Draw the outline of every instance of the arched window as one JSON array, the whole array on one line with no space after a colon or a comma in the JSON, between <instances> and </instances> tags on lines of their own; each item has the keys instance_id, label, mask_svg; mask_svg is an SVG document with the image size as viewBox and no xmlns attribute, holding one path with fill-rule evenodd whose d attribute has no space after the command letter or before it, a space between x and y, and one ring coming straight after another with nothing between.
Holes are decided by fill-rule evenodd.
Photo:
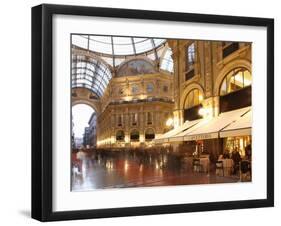
<instances>
[{"instance_id":1,"label":"arched window","mask_svg":"<svg viewBox=\"0 0 281 226\"><path fill-rule=\"evenodd\" d=\"M133 141L139 141L139 131L137 130L132 130L130 134L130 140Z\"/></svg>"},{"instance_id":2,"label":"arched window","mask_svg":"<svg viewBox=\"0 0 281 226\"><path fill-rule=\"evenodd\" d=\"M221 84L220 90L220 94L221 96L234 92L243 88L251 85L252 81L252 76L249 70L248 70L244 68L237 68L232 70L226 75Z\"/></svg>"},{"instance_id":3,"label":"arched window","mask_svg":"<svg viewBox=\"0 0 281 226\"><path fill-rule=\"evenodd\" d=\"M155 138L155 134L153 129L152 128L148 128L145 132L145 140L148 141L149 141Z\"/></svg>"},{"instance_id":4,"label":"arched window","mask_svg":"<svg viewBox=\"0 0 281 226\"><path fill-rule=\"evenodd\" d=\"M120 130L118 132L117 130L116 136L116 140L119 141L124 141L125 136L124 131Z\"/></svg>"},{"instance_id":5,"label":"arched window","mask_svg":"<svg viewBox=\"0 0 281 226\"><path fill-rule=\"evenodd\" d=\"M184 108L187 109L191 108L200 104L201 104L202 100L203 100L203 96L199 89L194 89L190 91L186 97L185 102Z\"/></svg>"}]
</instances>

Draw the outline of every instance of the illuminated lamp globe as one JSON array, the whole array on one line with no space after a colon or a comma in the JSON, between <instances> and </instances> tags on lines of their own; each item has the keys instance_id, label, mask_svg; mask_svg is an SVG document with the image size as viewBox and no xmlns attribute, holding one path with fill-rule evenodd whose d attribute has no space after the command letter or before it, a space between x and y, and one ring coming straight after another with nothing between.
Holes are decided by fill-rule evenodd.
<instances>
[{"instance_id":1,"label":"illuminated lamp globe","mask_svg":"<svg viewBox=\"0 0 281 226\"><path fill-rule=\"evenodd\" d=\"M166 121L166 126L170 127L171 126L173 125L173 120L174 119L170 118Z\"/></svg>"},{"instance_id":2,"label":"illuminated lamp globe","mask_svg":"<svg viewBox=\"0 0 281 226\"><path fill-rule=\"evenodd\" d=\"M204 108L200 108L198 112L199 115L204 116L205 114L206 113Z\"/></svg>"}]
</instances>

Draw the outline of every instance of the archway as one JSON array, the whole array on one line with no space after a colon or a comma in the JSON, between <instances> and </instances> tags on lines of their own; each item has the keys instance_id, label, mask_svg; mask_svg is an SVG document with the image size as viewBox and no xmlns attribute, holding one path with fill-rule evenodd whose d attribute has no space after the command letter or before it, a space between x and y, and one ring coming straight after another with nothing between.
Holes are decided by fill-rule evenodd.
<instances>
[{"instance_id":1,"label":"archway","mask_svg":"<svg viewBox=\"0 0 281 226\"><path fill-rule=\"evenodd\" d=\"M95 112L99 115L101 107L100 104L100 99L95 98L94 93L88 89L86 88L72 88L72 99L71 97L72 106L74 106L80 104L85 104L93 108Z\"/></svg>"},{"instance_id":2,"label":"archway","mask_svg":"<svg viewBox=\"0 0 281 226\"><path fill-rule=\"evenodd\" d=\"M139 141L139 135L140 137L139 132L139 131L135 129L131 131L130 135L130 139L132 142L136 142Z\"/></svg>"},{"instance_id":3,"label":"archway","mask_svg":"<svg viewBox=\"0 0 281 226\"><path fill-rule=\"evenodd\" d=\"M96 131L97 115L95 109L91 106L87 104L76 104L72 106L72 112L71 110L72 116L72 147L76 149L76 148L87 147L92 147L96 146Z\"/></svg>"},{"instance_id":4,"label":"archway","mask_svg":"<svg viewBox=\"0 0 281 226\"><path fill-rule=\"evenodd\" d=\"M155 137L155 133L153 129L151 128L149 128L145 130L145 141L150 141L154 139Z\"/></svg>"},{"instance_id":5,"label":"archway","mask_svg":"<svg viewBox=\"0 0 281 226\"><path fill-rule=\"evenodd\" d=\"M116 141L124 141L125 139L125 134L123 130L118 130L116 133Z\"/></svg>"}]
</instances>

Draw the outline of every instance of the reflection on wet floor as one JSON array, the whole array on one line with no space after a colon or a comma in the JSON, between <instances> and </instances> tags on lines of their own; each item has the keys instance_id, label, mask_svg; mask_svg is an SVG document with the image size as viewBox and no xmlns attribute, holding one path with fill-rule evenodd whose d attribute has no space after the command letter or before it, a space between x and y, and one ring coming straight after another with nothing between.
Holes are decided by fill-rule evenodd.
<instances>
[{"instance_id":1,"label":"reflection on wet floor","mask_svg":"<svg viewBox=\"0 0 281 226\"><path fill-rule=\"evenodd\" d=\"M121 152L86 153L81 151L77 153L73 153L72 162L72 191L86 191L95 189L110 188L137 187L157 186L180 185L200 184L221 183L229 183L238 181L238 177L228 177L216 176L213 171L203 173L193 172L190 162L176 156L165 153L150 154Z\"/></svg>"}]
</instances>

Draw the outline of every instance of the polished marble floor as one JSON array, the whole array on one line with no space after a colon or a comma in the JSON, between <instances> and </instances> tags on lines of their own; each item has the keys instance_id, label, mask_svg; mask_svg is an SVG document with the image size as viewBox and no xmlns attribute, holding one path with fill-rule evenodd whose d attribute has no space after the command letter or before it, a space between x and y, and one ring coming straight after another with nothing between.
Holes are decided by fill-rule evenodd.
<instances>
[{"instance_id":1,"label":"polished marble floor","mask_svg":"<svg viewBox=\"0 0 281 226\"><path fill-rule=\"evenodd\" d=\"M120 152L98 153L90 153L79 152L74 154L73 153L72 166L72 191L88 191L96 189L113 188L136 187L161 186L182 185L201 184L224 183L229 183L238 182L240 178L234 177L224 177L215 175L215 173L211 171L209 173L193 172L192 167L189 163L182 158L165 153L166 154L141 154Z\"/></svg>"}]
</instances>

